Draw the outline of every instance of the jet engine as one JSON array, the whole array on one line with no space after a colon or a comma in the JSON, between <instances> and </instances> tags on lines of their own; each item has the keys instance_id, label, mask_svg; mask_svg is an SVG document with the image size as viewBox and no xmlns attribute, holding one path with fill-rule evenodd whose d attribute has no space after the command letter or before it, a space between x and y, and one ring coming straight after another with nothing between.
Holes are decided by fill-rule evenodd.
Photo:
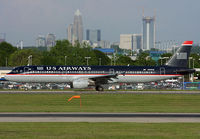
<instances>
[{"instance_id":1,"label":"jet engine","mask_svg":"<svg viewBox=\"0 0 200 139\"><path fill-rule=\"evenodd\" d=\"M74 80L73 83L73 88L81 89L82 88L87 88L89 85L89 81L84 79L77 79L79 80Z\"/></svg>"}]
</instances>

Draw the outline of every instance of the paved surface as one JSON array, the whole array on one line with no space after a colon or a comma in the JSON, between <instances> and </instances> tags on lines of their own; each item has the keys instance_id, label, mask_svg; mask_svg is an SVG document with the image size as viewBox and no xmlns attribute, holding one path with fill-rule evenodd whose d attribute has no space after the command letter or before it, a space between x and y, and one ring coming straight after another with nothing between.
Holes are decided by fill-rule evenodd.
<instances>
[{"instance_id":1,"label":"paved surface","mask_svg":"<svg viewBox=\"0 0 200 139\"><path fill-rule=\"evenodd\" d=\"M67 93L66 94L70 93L83 94L100 94L104 93L115 94L132 94L130 93L137 94L200 94L200 90L198 91L14 91L10 90L12 91L0 91L0 94L15 94L19 93L26 94L35 94L39 93L54 94L63 94Z\"/></svg>"},{"instance_id":2,"label":"paved surface","mask_svg":"<svg viewBox=\"0 0 200 139\"><path fill-rule=\"evenodd\" d=\"M193 123L200 123L200 113L0 113L0 122L127 122L148 123L158 123L175 122L188 123L186 122Z\"/></svg>"}]
</instances>

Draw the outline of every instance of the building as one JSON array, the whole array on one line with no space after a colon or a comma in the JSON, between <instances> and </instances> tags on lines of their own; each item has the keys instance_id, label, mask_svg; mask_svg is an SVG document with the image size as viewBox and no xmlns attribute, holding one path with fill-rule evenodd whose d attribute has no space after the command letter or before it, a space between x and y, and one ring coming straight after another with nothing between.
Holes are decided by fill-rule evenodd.
<instances>
[{"instance_id":1,"label":"building","mask_svg":"<svg viewBox=\"0 0 200 139\"><path fill-rule=\"evenodd\" d=\"M73 27L73 35L72 40L73 38L72 43L74 46L75 42L76 41L77 41L81 43L83 39L83 27L82 18L81 14L79 10L78 9L75 13Z\"/></svg>"},{"instance_id":2,"label":"building","mask_svg":"<svg viewBox=\"0 0 200 139\"><path fill-rule=\"evenodd\" d=\"M53 48L56 44L56 36L53 34L49 33L46 38L46 43L47 49L49 52L52 46Z\"/></svg>"},{"instance_id":3,"label":"building","mask_svg":"<svg viewBox=\"0 0 200 139\"><path fill-rule=\"evenodd\" d=\"M126 49L130 50L135 51L142 48L142 35L140 34L121 34L120 37L120 42L119 47L122 49Z\"/></svg>"},{"instance_id":4,"label":"building","mask_svg":"<svg viewBox=\"0 0 200 139\"><path fill-rule=\"evenodd\" d=\"M98 46L102 48L110 48L110 42L108 41L102 40L98 42Z\"/></svg>"},{"instance_id":5,"label":"building","mask_svg":"<svg viewBox=\"0 0 200 139\"><path fill-rule=\"evenodd\" d=\"M40 35L39 35L36 40L36 47L46 47L46 38L44 36Z\"/></svg>"},{"instance_id":6,"label":"building","mask_svg":"<svg viewBox=\"0 0 200 139\"><path fill-rule=\"evenodd\" d=\"M98 29L96 30L87 29L86 32L86 40L88 40L92 43L90 44L97 43L100 41L101 41L101 30Z\"/></svg>"},{"instance_id":7,"label":"building","mask_svg":"<svg viewBox=\"0 0 200 139\"><path fill-rule=\"evenodd\" d=\"M24 47L24 45L23 40L20 40L17 44L17 48L23 49Z\"/></svg>"},{"instance_id":8,"label":"building","mask_svg":"<svg viewBox=\"0 0 200 139\"><path fill-rule=\"evenodd\" d=\"M120 34L120 43L119 47L122 49L127 49L131 50L133 46L132 47L133 43L132 34Z\"/></svg>"},{"instance_id":9,"label":"building","mask_svg":"<svg viewBox=\"0 0 200 139\"><path fill-rule=\"evenodd\" d=\"M133 49L132 50L134 51L142 49L142 34L133 34Z\"/></svg>"},{"instance_id":10,"label":"building","mask_svg":"<svg viewBox=\"0 0 200 139\"><path fill-rule=\"evenodd\" d=\"M73 41L73 24L70 24L67 29L67 38L70 43L74 42Z\"/></svg>"},{"instance_id":11,"label":"building","mask_svg":"<svg viewBox=\"0 0 200 139\"><path fill-rule=\"evenodd\" d=\"M146 50L150 50L151 48L155 48L155 17L143 17L143 49Z\"/></svg>"}]
</instances>

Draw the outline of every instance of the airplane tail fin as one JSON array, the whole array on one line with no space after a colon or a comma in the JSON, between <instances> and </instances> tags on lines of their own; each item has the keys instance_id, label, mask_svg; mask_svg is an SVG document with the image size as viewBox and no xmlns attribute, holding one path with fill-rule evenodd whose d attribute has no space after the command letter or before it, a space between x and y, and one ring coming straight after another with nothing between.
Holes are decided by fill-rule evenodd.
<instances>
[{"instance_id":1,"label":"airplane tail fin","mask_svg":"<svg viewBox=\"0 0 200 139\"><path fill-rule=\"evenodd\" d=\"M178 67L186 67L184 68L188 67L188 61L190 54L191 49L193 44L193 41L184 41L184 43L182 45L176 52L172 57L166 64L167 66Z\"/></svg>"}]
</instances>

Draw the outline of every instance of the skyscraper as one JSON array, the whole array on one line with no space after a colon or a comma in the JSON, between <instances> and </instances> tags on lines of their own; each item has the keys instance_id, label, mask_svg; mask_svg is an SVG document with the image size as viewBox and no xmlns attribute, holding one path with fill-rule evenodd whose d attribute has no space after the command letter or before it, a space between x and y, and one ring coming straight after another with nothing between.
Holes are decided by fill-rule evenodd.
<instances>
[{"instance_id":1,"label":"skyscraper","mask_svg":"<svg viewBox=\"0 0 200 139\"><path fill-rule=\"evenodd\" d=\"M127 49L132 50L133 44L133 39L132 34L120 34L120 43L119 47L123 49Z\"/></svg>"},{"instance_id":2,"label":"skyscraper","mask_svg":"<svg viewBox=\"0 0 200 139\"><path fill-rule=\"evenodd\" d=\"M72 43L73 41L73 24L70 24L67 29L67 37L69 42Z\"/></svg>"},{"instance_id":3,"label":"skyscraper","mask_svg":"<svg viewBox=\"0 0 200 139\"><path fill-rule=\"evenodd\" d=\"M140 34L121 34L120 37L120 48L125 49L126 49L130 50L135 51L142 48L142 35Z\"/></svg>"},{"instance_id":4,"label":"skyscraper","mask_svg":"<svg viewBox=\"0 0 200 139\"><path fill-rule=\"evenodd\" d=\"M56 44L55 39L56 41L56 38L54 34L51 34L49 33L46 38L46 43L47 49L49 52L52 46L53 48Z\"/></svg>"},{"instance_id":5,"label":"skyscraper","mask_svg":"<svg viewBox=\"0 0 200 139\"><path fill-rule=\"evenodd\" d=\"M133 45L132 50L135 51L141 49L142 49L142 34L133 34Z\"/></svg>"},{"instance_id":6,"label":"skyscraper","mask_svg":"<svg viewBox=\"0 0 200 139\"><path fill-rule=\"evenodd\" d=\"M87 29L86 32L86 40L89 40L92 44L95 43L99 43L97 42L101 41L101 31L99 30L95 30Z\"/></svg>"},{"instance_id":7,"label":"skyscraper","mask_svg":"<svg viewBox=\"0 0 200 139\"><path fill-rule=\"evenodd\" d=\"M155 17L143 17L143 49L146 50L150 50L151 48L155 48Z\"/></svg>"},{"instance_id":8,"label":"skyscraper","mask_svg":"<svg viewBox=\"0 0 200 139\"><path fill-rule=\"evenodd\" d=\"M82 18L81 14L79 10L78 9L75 13L74 19L73 30L73 39L72 44L76 43L75 42L75 41L79 41L81 43L83 39L83 27Z\"/></svg>"},{"instance_id":9,"label":"skyscraper","mask_svg":"<svg viewBox=\"0 0 200 139\"><path fill-rule=\"evenodd\" d=\"M45 36L39 35L36 40L36 46L39 47L45 47L46 45L46 38L44 37Z\"/></svg>"}]
</instances>

